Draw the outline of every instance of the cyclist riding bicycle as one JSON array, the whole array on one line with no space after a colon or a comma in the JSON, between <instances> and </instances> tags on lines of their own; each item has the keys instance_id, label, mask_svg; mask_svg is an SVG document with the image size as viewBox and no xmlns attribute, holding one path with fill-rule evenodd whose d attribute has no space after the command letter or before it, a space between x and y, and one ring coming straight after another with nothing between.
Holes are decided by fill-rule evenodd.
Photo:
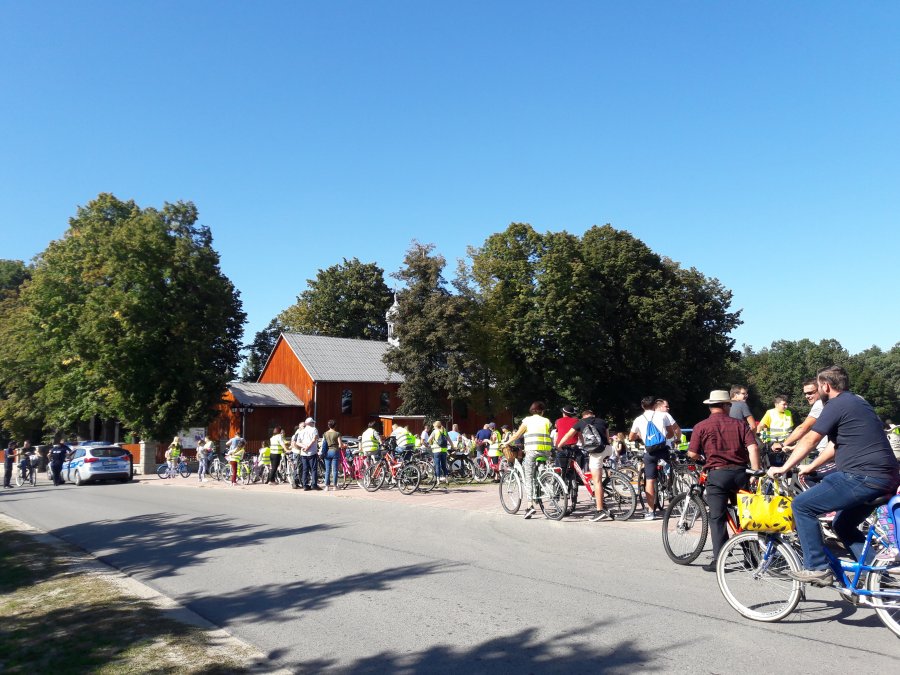
<instances>
[{"instance_id":1,"label":"cyclist riding bicycle","mask_svg":"<svg viewBox=\"0 0 900 675\"><path fill-rule=\"evenodd\" d=\"M781 452L784 442L794 429L794 423L792 413L787 407L787 396L779 395L774 398L774 407L766 412L756 428L761 440L767 444L772 452Z\"/></svg>"},{"instance_id":2,"label":"cyclist riding bicycle","mask_svg":"<svg viewBox=\"0 0 900 675\"><path fill-rule=\"evenodd\" d=\"M719 552L728 539L726 510L729 501L740 490L748 488L749 479L746 469L759 470L760 458L755 438L746 421L730 417L731 398L728 391L715 389L703 403L709 407L710 414L708 418L696 424L693 428L687 456L694 460L705 454L704 469L707 473L705 496L709 509L713 554L712 562L703 566L704 571L715 572Z\"/></svg>"},{"instance_id":3,"label":"cyclist riding bicycle","mask_svg":"<svg viewBox=\"0 0 900 675\"><path fill-rule=\"evenodd\" d=\"M530 501L529 507L526 511L524 517L528 519L532 518L536 511L534 500L535 498L533 483L535 464L538 459L548 460L552 447L550 432L551 426L550 420L543 416L545 409L544 403L540 401L534 401L529 408L530 416L523 419L521 426L509 439L509 444L513 444L519 437L524 436L525 454L523 465L525 480L524 488Z\"/></svg>"},{"instance_id":4,"label":"cyclist riding bicycle","mask_svg":"<svg viewBox=\"0 0 900 675\"><path fill-rule=\"evenodd\" d=\"M881 421L868 402L849 391L849 377L845 369L839 366L832 366L819 371L817 375L818 390L824 404L823 411L811 428L800 440L782 466L769 468L768 473L772 478L797 467L825 435L833 443L812 462L799 468L801 474L809 473L834 457L838 469L829 474L818 484L794 498L792 506L795 525L803 552L803 569L789 574L795 580L825 586L835 581L825 551L817 515L837 510L831 528L858 562L865 544L865 537L857 526L873 511L872 502L894 493L900 484L900 467L883 432Z\"/></svg>"}]
</instances>

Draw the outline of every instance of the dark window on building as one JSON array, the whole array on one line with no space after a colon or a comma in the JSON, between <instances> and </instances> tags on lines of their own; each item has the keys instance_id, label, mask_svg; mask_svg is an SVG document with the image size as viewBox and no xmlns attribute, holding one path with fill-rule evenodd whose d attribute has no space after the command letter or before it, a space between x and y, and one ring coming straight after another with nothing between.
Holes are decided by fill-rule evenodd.
<instances>
[{"instance_id":1,"label":"dark window on building","mask_svg":"<svg viewBox=\"0 0 900 675\"><path fill-rule=\"evenodd\" d=\"M390 391L382 391L380 398L380 413L385 414L390 413Z\"/></svg>"},{"instance_id":2,"label":"dark window on building","mask_svg":"<svg viewBox=\"0 0 900 675\"><path fill-rule=\"evenodd\" d=\"M341 397L341 413L347 415L352 414L352 391L349 389L343 389Z\"/></svg>"}]
</instances>

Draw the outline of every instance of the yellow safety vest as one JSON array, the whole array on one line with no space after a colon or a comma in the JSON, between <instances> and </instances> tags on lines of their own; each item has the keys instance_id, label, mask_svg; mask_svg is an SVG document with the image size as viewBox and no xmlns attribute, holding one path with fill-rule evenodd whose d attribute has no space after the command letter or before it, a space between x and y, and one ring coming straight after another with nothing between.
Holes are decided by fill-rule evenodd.
<instances>
[{"instance_id":1,"label":"yellow safety vest","mask_svg":"<svg viewBox=\"0 0 900 675\"><path fill-rule=\"evenodd\" d=\"M271 466L271 447L265 446L260 449L259 456L259 461L261 465Z\"/></svg>"},{"instance_id":2,"label":"yellow safety vest","mask_svg":"<svg viewBox=\"0 0 900 675\"><path fill-rule=\"evenodd\" d=\"M782 415L775 408L768 410L763 419L768 419L768 431L769 438L773 441L783 441L789 436L794 427L791 411L787 408Z\"/></svg>"},{"instance_id":3,"label":"yellow safety vest","mask_svg":"<svg viewBox=\"0 0 900 675\"><path fill-rule=\"evenodd\" d=\"M433 453L442 452L447 453L449 450L450 440L448 435L445 429L441 429L439 433L433 437L431 448ZM447 445L443 447L439 445L441 437L445 437Z\"/></svg>"},{"instance_id":4,"label":"yellow safety vest","mask_svg":"<svg viewBox=\"0 0 900 675\"><path fill-rule=\"evenodd\" d=\"M376 437L376 433L374 429L368 429L362 433L360 440L360 450L364 453L374 453L380 448Z\"/></svg>"},{"instance_id":5,"label":"yellow safety vest","mask_svg":"<svg viewBox=\"0 0 900 675\"><path fill-rule=\"evenodd\" d=\"M286 451L287 449L284 443L283 436L279 434L280 435L274 435L270 438L270 442L269 449L272 454L281 455L283 450Z\"/></svg>"},{"instance_id":6,"label":"yellow safety vest","mask_svg":"<svg viewBox=\"0 0 900 675\"><path fill-rule=\"evenodd\" d=\"M539 415L532 415L524 419L523 423L526 427L524 438L524 447L526 452L549 453L552 448L552 442L550 434L551 424L550 420Z\"/></svg>"},{"instance_id":7,"label":"yellow safety vest","mask_svg":"<svg viewBox=\"0 0 900 675\"><path fill-rule=\"evenodd\" d=\"M501 440L501 436L500 431L494 430L491 435L488 448L488 453L487 453L489 457L498 457L501 453L500 448Z\"/></svg>"},{"instance_id":8,"label":"yellow safety vest","mask_svg":"<svg viewBox=\"0 0 900 675\"><path fill-rule=\"evenodd\" d=\"M168 448L170 452L170 457L173 459L178 459L181 454L181 446L179 445L171 444Z\"/></svg>"}]
</instances>

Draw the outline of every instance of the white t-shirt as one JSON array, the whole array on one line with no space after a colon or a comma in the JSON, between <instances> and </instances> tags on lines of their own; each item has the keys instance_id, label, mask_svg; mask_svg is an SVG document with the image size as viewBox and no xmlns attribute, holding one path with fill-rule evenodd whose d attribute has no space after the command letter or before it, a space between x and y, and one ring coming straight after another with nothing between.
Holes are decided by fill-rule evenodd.
<instances>
[{"instance_id":1,"label":"white t-shirt","mask_svg":"<svg viewBox=\"0 0 900 675\"><path fill-rule=\"evenodd\" d=\"M631 432L637 432L642 441L646 441L647 428L649 420L653 420L655 426L665 435L667 428L675 424L674 420L670 414L659 411L655 411L650 414L646 410L643 414L635 419L631 428Z\"/></svg>"},{"instance_id":2,"label":"white t-shirt","mask_svg":"<svg viewBox=\"0 0 900 675\"><path fill-rule=\"evenodd\" d=\"M316 428L312 425L307 424L299 433L298 442L300 446L300 454L303 456L309 456L317 453L318 448L317 447L316 442L319 436Z\"/></svg>"},{"instance_id":3,"label":"white t-shirt","mask_svg":"<svg viewBox=\"0 0 900 675\"><path fill-rule=\"evenodd\" d=\"M819 398L812 406L808 416L817 419L821 414L824 408L824 404ZM823 436L817 445L815 450L821 451L826 448L828 441L827 436Z\"/></svg>"}]
</instances>

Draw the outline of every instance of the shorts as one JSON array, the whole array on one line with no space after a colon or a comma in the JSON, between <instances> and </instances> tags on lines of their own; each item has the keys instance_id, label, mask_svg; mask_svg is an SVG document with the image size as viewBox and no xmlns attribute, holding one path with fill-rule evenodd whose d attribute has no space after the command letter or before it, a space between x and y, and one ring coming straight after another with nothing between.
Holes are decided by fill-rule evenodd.
<instances>
[{"instance_id":1,"label":"shorts","mask_svg":"<svg viewBox=\"0 0 900 675\"><path fill-rule=\"evenodd\" d=\"M660 459L669 461L671 456L670 451L667 446L659 450L655 450L651 453L649 452L645 452L643 458L644 464L645 478L648 480L655 480L657 477L657 464Z\"/></svg>"},{"instance_id":2,"label":"shorts","mask_svg":"<svg viewBox=\"0 0 900 675\"><path fill-rule=\"evenodd\" d=\"M604 450L597 452L593 452L589 453L589 469L593 477L599 478L604 459L611 456L612 452L612 446L607 445Z\"/></svg>"}]
</instances>

